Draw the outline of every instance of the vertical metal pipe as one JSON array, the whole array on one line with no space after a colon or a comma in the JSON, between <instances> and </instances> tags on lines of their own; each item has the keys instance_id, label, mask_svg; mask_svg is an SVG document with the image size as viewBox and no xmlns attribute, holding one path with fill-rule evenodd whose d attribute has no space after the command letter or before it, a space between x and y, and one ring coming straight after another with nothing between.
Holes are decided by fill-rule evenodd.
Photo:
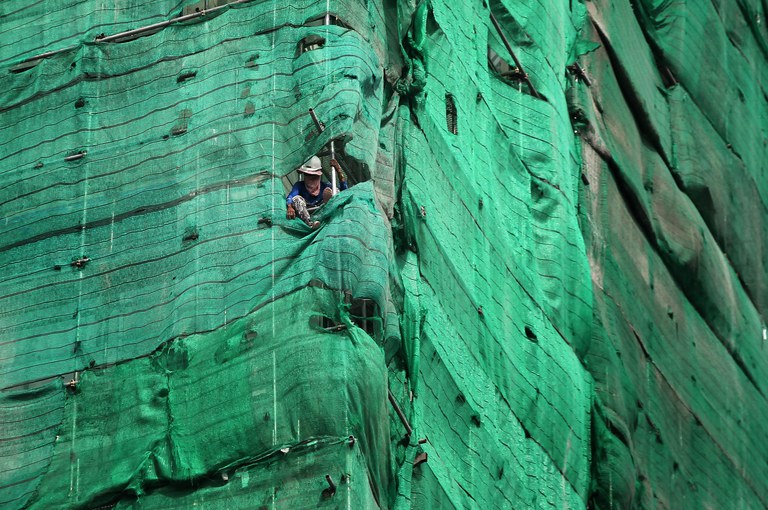
<instances>
[{"instance_id":1,"label":"vertical metal pipe","mask_svg":"<svg viewBox=\"0 0 768 510\"><path fill-rule=\"evenodd\" d=\"M337 175L335 167L331 167L331 173L332 183L331 181L333 195L338 194L337 183ZM330 143L331 159L335 161L335 145L333 139Z\"/></svg>"},{"instance_id":2,"label":"vertical metal pipe","mask_svg":"<svg viewBox=\"0 0 768 510\"><path fill-rule=\"evenodd\" d=\"M336 170L332 165L331 170L331 179L332 193L334 196L338 193L337 182L337 175ZM335 145L332 139L330 143L331 159L335 161ZM326 26L331 24L330 19L330 14L329 10L326 10L325 21Z\"/></svg>"}]
</instances>

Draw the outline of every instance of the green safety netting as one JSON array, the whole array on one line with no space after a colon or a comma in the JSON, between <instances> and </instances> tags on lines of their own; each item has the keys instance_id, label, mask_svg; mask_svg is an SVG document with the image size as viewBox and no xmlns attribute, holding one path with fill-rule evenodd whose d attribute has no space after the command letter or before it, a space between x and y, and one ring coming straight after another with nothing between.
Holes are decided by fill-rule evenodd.
<instances>
[{"instance_id":1,"label":"green safety netting","mask_svg":"<svg viewBox=\"0 0 768 510\"><path fill-rule=\"evenodd\" d=\"M758 508L768 506L765 349L768 107L764 82L768 49L764 2L624 0L323 1L199 0L96 2L5 0L0 15L0 266L0 507L15 508L670 508ZM318 153L328 169L331 140L351 186L314 213L319 229L285 218L285 196L301 163ZM321 132L308 113L311 107L326 127Z\"/></svg>"}]
</instances>

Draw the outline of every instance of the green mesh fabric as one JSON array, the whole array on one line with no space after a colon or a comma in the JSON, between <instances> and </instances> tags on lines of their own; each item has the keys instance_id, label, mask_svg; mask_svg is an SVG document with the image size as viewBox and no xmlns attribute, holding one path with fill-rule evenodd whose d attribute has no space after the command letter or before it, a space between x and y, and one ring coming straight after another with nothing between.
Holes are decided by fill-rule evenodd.
<instances>
[{"instance_id":1,"label":"green mesh fabric","mask_svg":"<svg viewBox=\"0 0 768 510\"><path fill-rule=\"evenodd\" d=\"M553 1L255 0L5 1L0 8L0 298L0 508L511 508L626 509L765 508L768 504L768 428L766 341L768 222L768 33L762 1L560 0ZM285 197L300 164L317 153L328 170L331 140L351 186L314 213L319 229L286 218ZM308 113L311 107L326 127L320 132Z\"/></svg>"},{"instance_id":2,"label":"green mesh fabric","mask_svg":"<svg viewBox=\"0 0 768 510\"><path fill-rule=\"evenodd\" d=\"M593 485L599 488L593 498L598 508L763 508L768 504L762 473L765 468L765 320L764 316L765 164L766 100L760 84L765 62L765 31L760 21L763 7L756 2L708 3L642 1L631 6L623 2L596 2L588 5L592 22L584 36L602 46L583 58L594 86L574 89L571 102L584 141L582 155L586 172L581 214L595 291L593 340L584 360L595 380L595 418L593 422Z\"/></svg>"}]
</instances>

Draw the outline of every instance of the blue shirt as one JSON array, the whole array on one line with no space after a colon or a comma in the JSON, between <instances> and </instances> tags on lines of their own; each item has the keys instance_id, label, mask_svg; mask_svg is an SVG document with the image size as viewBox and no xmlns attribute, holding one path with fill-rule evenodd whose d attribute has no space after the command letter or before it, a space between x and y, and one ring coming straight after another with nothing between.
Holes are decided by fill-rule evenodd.
<instances>
[{"instance_id":1,"label":"blue shirt","mask_svg":"<svg viewBox=\"0 0 768 510\"><path fill-rule=\"evenodd\" d=\"M287 205L292 205L293 198L298 195L304 198L308 207L314 207L322 204L324 190L331 187L331 184L327 182L321 181L318 196L312 196L308 191L305 185L304 181L298 181L293 186L286 200ZM337 183L339 191L347 190L347 185L346 181Z\"/></svg>"}]
</instances>

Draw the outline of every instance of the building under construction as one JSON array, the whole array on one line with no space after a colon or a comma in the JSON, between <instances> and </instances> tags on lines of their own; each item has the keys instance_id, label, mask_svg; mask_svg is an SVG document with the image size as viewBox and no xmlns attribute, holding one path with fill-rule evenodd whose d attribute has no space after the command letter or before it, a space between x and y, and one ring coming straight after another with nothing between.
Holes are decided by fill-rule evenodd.
<instances>
[{"instance_id":1,"label":"building under construction","mask_svg":"<svg viewBox=\"0 0 768 510\"><path fill-rule=\"evenodd\" d=\"M1 0L0 19L0 507L11 509L301 509L768 509L768 37L766 0L52 0ZM330 159L337 160L350 185L312 213L317 229L286 216L286 193L301 177L295 169L317 154L331 182Z\"/></svg>"}]
</instances>

